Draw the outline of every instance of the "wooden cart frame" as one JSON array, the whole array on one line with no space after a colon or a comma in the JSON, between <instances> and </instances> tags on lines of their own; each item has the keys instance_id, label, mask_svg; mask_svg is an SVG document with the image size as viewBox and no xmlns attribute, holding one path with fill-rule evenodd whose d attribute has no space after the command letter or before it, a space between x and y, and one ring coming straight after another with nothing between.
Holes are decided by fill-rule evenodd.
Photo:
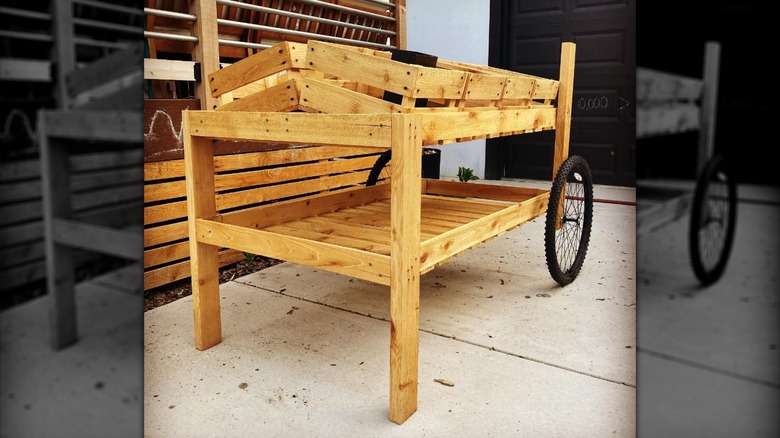
<instances>
[{"instance_id":1,"label":"wooden cart frame","mask_svg":"<svg viewBox=\"0 0 780 438\"><path fill-rule=\"evenodd\" d=\"M718 95L720 55L720 43L710 41L705 44L703 74L702 79L686 77L640 67L637 72L637 99L638 105L637 138L673 134L688 131L699 130L695 185L693 190L687 190L650 207L639 210L637 214L637 233L638 237L681 217L690 211L688 243L690 259L694 273L702 285L706 286L718 280L724 272L730 253L735 232L737 193L736 183L724 156L715 154L714 145ZM680 185L648 180L638 180L637 189L651 189L675 193L681 192Z\"/></svg>"},{"instance_id":2,"label":"wooden cart frame","mask_svg":"<svg viewBox=\"0 0 780 438\"><path fill-rule=\"evenodd\" d=\"M509 108L494 106L472 109L455 105L442 108L408 108L396 113L344 114L289 113L221 110L182 112L193 300L195 347L201 351L217 344L222 340L219 295L218 249L231 248L314 267L390 286L390 421L400 424L417 410L419 302L420 276L452 257L546 213L551 191L538 189L421 179L421 147L468 140L555 129L553 177L568 155L575 51L574 43L563 43L556 103ZM392 176L388 184L356 187L222 213L218 212L213 146L213 139L226 140L321 144L331 147L359 147L377 151L392 150ZM307 238L307 217L327 221L334 213L362 215L364 223L355 220L353 226L362 231L338 242ZM446 230L425 225L431 211L449 215L461 223ZM344 227L343 222L333 222L332 227Z\"/></svg>"}]
</instances>

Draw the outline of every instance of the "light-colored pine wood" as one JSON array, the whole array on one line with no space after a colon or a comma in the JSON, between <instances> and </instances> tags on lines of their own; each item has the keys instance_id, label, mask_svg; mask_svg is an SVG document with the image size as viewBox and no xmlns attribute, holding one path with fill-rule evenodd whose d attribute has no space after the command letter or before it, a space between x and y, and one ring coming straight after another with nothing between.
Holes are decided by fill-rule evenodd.
<instances>
[{"instance_id":1,"label":"light-colored pine wood","mask_svg":"<svg viewBox=\"0 0 780 438\"><path fill-rule=\"evenodd\" d=\"M422 129L420 116L397 114L392 117L392 138L391 145L393 157L391 184L391 196L390 327L390 398L389 419L398 424L405 422L417 409L418 377L420 265L421 165L420 154Z\"/></svg>"},{"instance_id":2,"label":"light-colored pine wood","mask_svg":"<svg viewBox=\"0 0 780 438\"><path fill-rule=\"evenodd\" d=\"M195 86L195 98L200 100L201 108L210 110L216 108L217 104L216 96L210 92L210 84L206 79L210 73L219 70L220 54L218 41L219 37L217 22L217 9L216 0L188 0L191 12L197 16L197 20L192 26L192 34L198 38L192 53L193 61L200 63L202 81Z\"/></svg>"},{"instance_id":3,"label":"light-colored pine wood","mask_svg":"<svg viewBox=\"0 0 780 438\"><path fill-rule=\"evenodd\" d=\"M259 141L324 144L334 144L350 146L368 146L386 148L390 140L390 117L386 114L378 114L360 115L288 113L189 111L189 120L192 127L191 135L220 139ZM334 136L334 132L340 133Z\"/></svg>"},{"instance_id":4,"label":"light-colored pine wood","mask_svg":"<svg viewBox=\"0 0 780 438\"><path fill-rule=\"evenodd\" d=\"M295 236L303 238L331 244L389 256L390 252L389 241L389 232L386 243L381 243L367 240L360 236L347 236L334 233L334 227L325 227L319 226L306 222L291 222L280 225L276 225L265 228L265 230L276 233L291 236Z\"/></svg>"},{"instance_id":5,"label":"light-colored pine wood","mask_svg":"<svg viewBox=\"0 0 780 438\"><path fill-rule=\"evenodd\" d=\"M546 210L550 192L546 192L516 205L509 206L499 211L422 242L420 251L422 261L420 269L425 271L468 249L472 248L483 242L506 232L522 224L543 214Z\"/></svg>"},{"instance_id":6,"label":"light-colored pine wood","mask_svg":"<svg viewBox=\"0 0 780 438\"><path fill-rule=\"evenodd\" d=\"M179 262L156 269L146 270L144 273L144 290L148 290L190 277L191 271L191 265L189 260ZM244 254L239 251L228 249L218 251L218 266L221 267L235 263L245 259Z\"/></svg>"},{"instance_id":7,"label":"light-colored pine wood","mask_svg":"<svg viewBox=\"0 0 780 438\"><path fill-rule=\"evenodd\" d=\"M276 233L202 219L197 219L196 224L196 235L198 241L221 247L228 247L273 258L285 260L382 284L389 285L389 257L373 253L293 236L283 236Z\"/></svg>"},{"instance_id":8,"label":"light-colored pine wood","mask_svg":"<svg viewBox=\"0 0 780 438\"><path fill-rule=\"evenodd\" d=\"M488 184L469 182L464 182L440 180L430 180L427 184L427 194L481 198L492 200L499 200L515 202L520 202L536 196L546 191L546 190L523 187L508 186L495 184Z\"/></svg>"},{"instance_id":9,"label":"light-colored pine wood","mask_svg":"<svg viewBox=\"0 0 780 438\"><path fill-rule=\"evenodd\" d=\"M144 247L160 245L178 240L185 239L188 235L187 221L180 222L154 227L144 229Z\"/></svg>"},{"instance_id":10,"label":"light-colored pine wood","mask_svg":"<svg viewBox=\"0 0 780 438\"><path fill-rule=\"evenodd\" d=\"M271 87L221 105L216 109L219 111L244 111L275 112L287 112L295 110L299 108L299 86L296 80L289 80Z\"/></svg>"},{"instance_id":11,"label":"light-colored pine wood","mask_svg":"<svg viewBox=\"0 0 780 438\"><path fill-rule=\"evenodd\" d=\"M195 345L198 350L204 350L221 342L221 324L219 294L218 248L207 243L199 242L196 238L196 222L199 218L215 216L216 212L214 181L213 149L209 140L190 135L190 120L184 110L183 122L185 170L188 176L186 185L188 217L188 226L190 249Z\"/></svg>"},{"instance_id":12,"label":"light-colored pine wood","mask_svg":"<svg viewBox=\"0 0 780 438\"><path fill-rule=\"evenodd\" d=\"M259 228L279 224L321 214L327 213L389 197L389 187L375 186L370 188L361 187L349 188L329 193L325 193L306 198L280 202L275 204L249 208L228 213L219 216L223 222L246 227Z\"/></svg>"},{"instance_id":13,"label":"light-colored pine wood","mask_svg":"<svg viewBox=\"0 0 780 438\"><path fill-rule=\"evenodd\" d=\"M559 79L559 88L557 98L557 109L555 125L555 143L553 155L553 166L551 179L554 179L560 166L568 156L569 149L572 105L576 47L574 43L565 42L561 46L561 55Z\"/></svg>"},{"instance_id":14,"label":"light-colored pine wood","mask_svg":"<svg viewBox=\"0 0 780 438\"><path fill-rule=\"evenodd\" d=\"M214 68L208 72L208 83L210 93L213 97L217 97L224 93L232 91L256 81L270 77L287 70L304 66L306 43L282 42L251 56L247 57L220 70Z\"/></svg>"},{"instance_id":15,"label":"light-colored pine wood","mask_svg":"<svg viewBox=\"0 0 780 438\"><path fill-rule=\"evenodd\" d=\"M338 113L384 113L405 112L406 110L403 106L394 104L368 95L362 92L354 91L314 79L304 79L301 95L301 105L302 109L315 112Z\"/></svg>"},{"instance_id":16,"label":"light-colored pine wood","mask_svg":"<svg viewBox=\"0 0 780 438\"><path fill-rule=\"evenodd\" d=\"M438 98L461 98L466 80L466 72L432 68L408 64L349 49L342 45L330 43L310 41L307 56L307 61L313 69L345 79L352 80L411 98L425 97Z\"/></svg>"},{"instance_id":17,"label":"light-colored pine wood","mask_svg":"<svg viewBox=\"0 0 780 438\"><path fill-rule=\"evenodd\" d=\"M443 143L449 143L479 135L493 134L506 135L516 132L534 132L556 128L556 108L542 108L540 109L479 111L459 112L421 112L423 123L423 145L430 145Z\"/></svg>"}]
</instances>

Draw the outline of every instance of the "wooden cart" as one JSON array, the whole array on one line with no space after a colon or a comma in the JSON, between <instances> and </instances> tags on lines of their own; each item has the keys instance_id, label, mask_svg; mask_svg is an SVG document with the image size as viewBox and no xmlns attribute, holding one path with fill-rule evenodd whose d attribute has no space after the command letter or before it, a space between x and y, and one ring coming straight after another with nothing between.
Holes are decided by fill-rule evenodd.
<instances>
[{"instance_id":1,"label":"wooden cart","mask_svg":"<svg viewBox=\"0 0 780 438\"><path fill-rule=\"evenodd\" d=\"M714 139L716 118L720 45L716 42L708 42L705 46L703 78L692 78L641 67L637 68L637 139L676 134L688 131L699 131L695 186L692 190L662 181L644 180L636 181L639 195L649 191L673 193L661 202L652 202L647 198L640 205L637 216L637 236L641 237L651 231L690 212L688 244L690 259L694 273L703 285L712 284L721 277L727 264L735 232L737 195L735 181L729 171L728 163L725 157L714 153Z\"/></svg>"},{"instance_id":2,"label":"wooden cart","mask_svg":"<svg viewBox=\"0 0 780 438\"><path fill-rule=\"evenodd\" d=\"M548 267L554 279L564 285L574 280L581 268L590 235L593 196L590 169L582 157L568 155L575 44L562 43L559 81L481 66L441 60L432 68L393 60L395 53L322 42L302 43L283 43L208 75L212 93L221 103L215 111L183 111L186 183L196 348L203 350L221 342L218 266L218 250L229 248L298 263L390 286L390 421L401 424L417 409L419 301L420 276L456 255L547 213L545 238ZM552 190L421 179L421 147L538 131L556 129ZM302 147L280 150L287 167L269 168L263 153L230 159L213 155L213 139L297 144ZM385 160L359 167L344 163L390 149L389 178L377 177L365 185L368 175L381 176ZM302 196L286 191L303 184L316 194ZM319 149L328 152L316 160L300 157ZM319 176L306 179L314 167L320 169ZM271 191L276 202L265 203Z\"/></svg>"}]
</instances>

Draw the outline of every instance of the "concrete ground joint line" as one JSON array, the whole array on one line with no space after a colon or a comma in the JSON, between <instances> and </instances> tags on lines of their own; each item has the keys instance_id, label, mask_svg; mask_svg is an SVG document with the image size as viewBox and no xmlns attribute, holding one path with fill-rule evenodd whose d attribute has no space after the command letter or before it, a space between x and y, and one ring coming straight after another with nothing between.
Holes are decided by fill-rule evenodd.
<instances>
[{"instance_id":1,"label":"concrete ground joint line","mask_svg":"<svg viewBox=\"0 0 780 438\"><path fill-rule=\"evenodd\" d=\"M429 334L452 340L487 350L496 352L513 357L534 362L543 365L548 366L575 373L585 376L633 388L636 388L636 384L621 381L578 370L541 360L500 349L475 342L436 332L426 329L420 328L419 331ZM237 283L284 296L336 310L344 311L353 314L389 323L388 319L382 318L377 316L327 304L308 299L261 287L254 284L244 283L234 280Z\"/></svg>"},{"instance_id":2,"label":"concrete ground joint line","mask_svg":"<svg viewBox=\"0 0 780 438\"><path fill-rule=\"evenodd\" d=\"M647 348L637 347L637 352L658 358L700 369L751 383L776 389L780 389L780 383L768 381L761 379L748 376L722 369L709 365L678 357L664 353L646 349Z\"/></svg>"}]
</instances>

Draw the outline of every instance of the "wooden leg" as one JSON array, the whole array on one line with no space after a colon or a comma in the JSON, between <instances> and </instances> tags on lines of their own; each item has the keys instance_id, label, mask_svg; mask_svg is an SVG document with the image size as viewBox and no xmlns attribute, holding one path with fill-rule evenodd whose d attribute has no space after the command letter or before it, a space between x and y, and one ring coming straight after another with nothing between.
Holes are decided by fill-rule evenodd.
<instances>
[{"instance_id":1,"label":"wooden leg","mask_svg":"<svg viewBox=\"0 0 780 438\"><path fill-rule=\"evenodd\" d=\"M392 165L391 188L391 265L390 308L391 322L390 360L390 400L389 419L398 424L404 423L417 409L418 377L419 310L420 264L421 142L418 118L413 115L395 114L392 120Z\"/></svg>"},{"instance_id":2,"label":"wooden leg","mask_svg":"<svg viewBox=\"0 0 780 438\"><path fill-rule=\"evenodd\" d=\"M190 135L188 111L183 111L183 131L187 197L188 201L189 237L195 344L197 350L205 350L221 342L221 324L219 294L217 247L198 242L195 230L195 219L209 217L216 214L214 179L213 152L211 140Z\"/></svg>"},{"instance_id":3,"label":"wooden leg","mask_svg":"<svg viewBox=\"0 0 780 438\"><path fill-rule=\"evenodd\" d=\"M75 295L75 267L73 261L74 250L66 246L57 244L55 238L54 223L56 218L69 218L71 214L68 151L66 145L60 144L49 138L46 132L46 112L40 111L38 118L38 129L41 154L42 198L43 203L47 293L49 302L50 342L53 349L60 349L77 342L77 321Z\"/></svg>"}]
</instances>

